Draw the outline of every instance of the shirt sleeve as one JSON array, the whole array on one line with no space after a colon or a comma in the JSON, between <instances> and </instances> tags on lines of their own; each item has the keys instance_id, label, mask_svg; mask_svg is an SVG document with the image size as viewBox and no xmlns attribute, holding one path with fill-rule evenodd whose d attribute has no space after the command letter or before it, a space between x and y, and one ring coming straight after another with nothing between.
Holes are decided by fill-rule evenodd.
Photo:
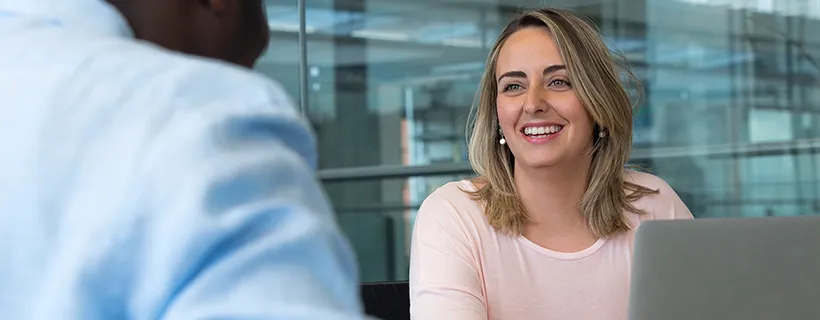
<instances>
[{"instance_id":1,"label":"shirt sleeve","mask_svg":"<svg viewBox=\"0 0 820 320\"><path fill-rule=\"evenodd\" d=\"M483 280L479 269L475 243L469 234L455 207L437 192L430 196L419 209L415 223L411 242L410 274L411 320L434 320L438 319L459 320L480 320L489 319L485 296L483 292Z\"/></svg>"},{"instance_id":2,"label":"shirt sleeve","mask_svg":"<svg viewBox=\"0 0 820 320\"><path fill-rule=\"evenodd\" d=\"M677 194L675 194L671 211L672 211L671 216L675 219L694 219L693 215L688 208Z\"/></svg>"},{"instance_id":3,"label":"shirt sleeve","mask_svg":"<svg viewBox=\"0 0 820 320\"><path fill-rule=\"evenodd\" d=\"M679 196L674 190L671 186L664 182L663 183L663 188L661 188L661 195L665 196L668 200L669 208L665 215L664 219L694 219L693 215L685 204Z\"/></svg>"},{"instance_id":4,"label":"shirt sleeve","mask_svg":"<svg viewBox=\"0 0 820 320\"><path fill-rule=\"evenodd\" d=\"M314 174L315 153L313 136L294 111L284 107L215 105L191 111L180 111L166 128L161 142L152 152L160 157L146 176L146 219L136 224L144 238L138 257L139 283L129 306L136 319L241 319L335 320L364 319L359 298L357 268L352 250L337 225L325 195Z\"/></svg>"}]
</instances>

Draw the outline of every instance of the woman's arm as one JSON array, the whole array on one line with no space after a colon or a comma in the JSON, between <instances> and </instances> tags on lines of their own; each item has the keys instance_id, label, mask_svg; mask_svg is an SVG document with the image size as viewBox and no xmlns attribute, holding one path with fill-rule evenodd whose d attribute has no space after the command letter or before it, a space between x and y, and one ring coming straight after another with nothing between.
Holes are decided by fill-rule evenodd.
<instances>
[{"instance_id":1,"label":"woman's arm","mask_svg":"<svg viewBox=\"0 0 820 320\"><path fill-rule=\"evenodd\" d=\"M410 275L411 319L416 320L482 320L489 319L483 287L483 279L479 267L476 245L455 208L440 192L436 192L425 201L419 210L414 227L411 245Z\"/></svg>"}]
</instances>

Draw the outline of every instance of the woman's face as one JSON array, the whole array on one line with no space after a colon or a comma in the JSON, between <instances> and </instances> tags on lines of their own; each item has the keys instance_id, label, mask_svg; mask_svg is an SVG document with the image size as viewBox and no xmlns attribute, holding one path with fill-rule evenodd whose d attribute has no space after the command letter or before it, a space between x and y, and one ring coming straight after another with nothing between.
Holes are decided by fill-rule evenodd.
<instances>
[{"instance_id":1,"label":"woman's face","mask_svg":"<svg viewBox=\"0 0 820 320\"><path fill-rule=\"evenodd\" d=\"M497 99L497 114L500 125L508 145L516 160L516 167L523 166L534 168L554 166L565 163L577 163L587 157L592 146L593 123L584 106L576 94L557 45L551 34L546 28L530 27L518 31L511 35L502 46L496 63Z\"/></svg>"}]
</instances>

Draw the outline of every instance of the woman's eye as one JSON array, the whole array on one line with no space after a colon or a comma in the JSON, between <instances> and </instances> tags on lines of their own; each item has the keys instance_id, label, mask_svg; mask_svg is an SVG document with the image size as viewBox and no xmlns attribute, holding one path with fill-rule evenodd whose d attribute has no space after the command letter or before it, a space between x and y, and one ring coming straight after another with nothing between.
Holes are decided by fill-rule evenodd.
<instances>
[{"instance_id":1,"label":"woman's eye","mask_svg":"<svg viewBox=\"0 0 820 320\"><path fill-rule=\"evenodd\" d=\"M570 86L569 82L565 80L561 79L556 79L552 81L551 81L549 85L551 86L568 87Z\"/></svg>"},{"instance_id":2,"label":"woman's eye","mask_svg":"<svg viewBox=\"0 0 820 320\"><path fill-rule=\"evenodd\" d=\"M521 88L521 86L517 84L509 84L505 86L503 90L505 92L509 91L513 91L520 90Z\"/></svg>"}]
</instances>

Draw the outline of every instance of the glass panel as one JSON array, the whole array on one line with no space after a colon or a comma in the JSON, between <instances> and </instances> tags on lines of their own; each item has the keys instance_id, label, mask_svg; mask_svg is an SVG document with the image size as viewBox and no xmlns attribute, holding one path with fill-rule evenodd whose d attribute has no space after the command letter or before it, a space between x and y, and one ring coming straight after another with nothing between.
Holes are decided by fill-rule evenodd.
<instances>
[{"instance_id":1,"label":"glass panel","mask_svg":"<svg viewBox=\"0 0 820 320\"><path fill-rule=\"evenodd\" d=\"M673 0L511 0L434 0L412 1L380 0L310 0L307 9L309 119L317 133L321 169L387 166L466 164L465 124L490 44L511 15L523 8L544 5L571 8L593 19L610 46L626 55L646 85L645 99L635 121L633 160L670 182L697 217L741 217L820 214L820 36L820 1ZM363 281L406 280L406 245L416 208L434 188L460 177L443 176L328 183L324 184L361 259ZM297 40L298 18L295 1L268 0L272 34L271 48L257 69L280 81L294 98L298 97Z\"/></svg>"},{"instance_id":2,"label":"glass panel","mask_svg":"<svg viewBox=\"0 0 820 320\"><path fill-rule=\"evenodd\" d=\"M332 191L344 189L362 191L370 189L374 184L380 188L380 200L373 202L358 202L356 198L344 197L334 197L333 200L341 227L346 231L355 249L360 261L361 277L362 282L406 281L408 276L410 239L412 232L412 227L417 210L427 196L441 186L451 181L456 181L466 178L459 176L437 176L433 177L418 177L402 179L387 179L379 181L365 181L334 183L327 183L326 186L332 195L340 193Z\"/></svg>"},{"instance_id":3,"label":"glass panel","mask_svg":"<svg viewBox=\"0 0 820 320\"><path fill-rule=\"evenodd\" d=\"M764 2L724 1L674 1L650 0L646 2L647 58L641 65L647 64L648 93L654 124L651 141L647 146L656 155L649 157L656 172L674 186L698 217L743 217L818 214L819 179L817 149L819 135L817 129L819 68L812 64L820 42L820 38L805 37L806 31L820 32L817 9L802 8L814 1ZM663 157L665 153L678 153L682 156Z\"/></svg>"},{"instance_id":4,"label":"glass panel","mask_svg":"<svg viewBox=\"0 0 820 320\"><path fill-rule=\"evenodd\" d=\"M295 106L299 106L299 98L298 39L299 24L296 1L266 0L266 7L270 31L270 41L267 50L255 67L256 70L273 78L282 85L284 89L294 102Z\"/></svg>"},{"instance_id":5,"label":"glass panel","mask_svg":"<svg viewBox=\"0 0 820 320\"><path fill-rule=\"evenodd\" d=\"M336 1L309 1L307 14L309 49L308 59L311 76L308 114L318 134L320 149L323 155L321 169L385 165L417 165L466 162L464 130L467 116L487 52L487 47L500 28L500 17L509 15L494 5L479 3L455 4L425 1L340 0Z\"/></svg>"}]
</instances>

